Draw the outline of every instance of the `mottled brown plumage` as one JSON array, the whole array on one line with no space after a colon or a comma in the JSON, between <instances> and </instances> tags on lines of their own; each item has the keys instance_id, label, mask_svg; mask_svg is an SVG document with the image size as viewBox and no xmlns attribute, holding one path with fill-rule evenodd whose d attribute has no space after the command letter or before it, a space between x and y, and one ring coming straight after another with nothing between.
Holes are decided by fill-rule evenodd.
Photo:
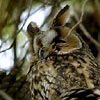
<instances>
[{"instance_id":1,"label":"mottled brown plumage","mask_svg":"<svg viewBox=\"0 0 100 100\"><path fill-rule=\"evenodd\" d=\"M31 30L39 29L39 31L32 31L31 32L29 28L27 28L29 33L30 31L32 35L33 33L31 45L33 49L33 51L31 67L28 77L29 80L30 78L30 83L32 83L30 86L32 92L33 98L33 100L72 100L72 98L74 98L73 100L88 100L92 99L95 100L99 100L100 92L100 68L86 43L85 43L79 34L74 31L69 35L68 33L70 29L66 26L63 25L67 15L68 5L62 9L54 19L53 23L50 29L44 32L40 30L37 26L38 25L31 27L33 26L31 25L36 23L32 22L27 26L32 28ZM66 39L64 38L67 37Z\"/></svg>"}]
</instances>

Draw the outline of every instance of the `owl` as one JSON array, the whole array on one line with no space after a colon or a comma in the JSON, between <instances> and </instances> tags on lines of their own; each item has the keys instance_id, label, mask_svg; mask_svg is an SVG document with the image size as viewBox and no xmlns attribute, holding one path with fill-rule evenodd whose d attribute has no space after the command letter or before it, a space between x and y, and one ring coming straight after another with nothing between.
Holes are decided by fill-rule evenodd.
<instances>
[{"instance_id":1,"label":"owl","mask_svg":"<svg viewBox=\"0 0 100 100\"><path fill-rule=\"evenodd\" d=\"M79 34L75 31L74 30L70 33L69 34L70 28L64 24L68 15L69 10L69 6L67 5L62 9L60 10L54 18L51 26L48 30L44 31L41 30L34 22L30 22L27 28L28 34L31 39L30 44L31 50L32 52L31 57L32 55L31 62L31 68L28 74L29 74L27 78L30 80L30 87L32 94L33 100L99 100L100 98L100 67L99 67L95 58L91 52L88 46Z\"/></svg>"}]
</instances>

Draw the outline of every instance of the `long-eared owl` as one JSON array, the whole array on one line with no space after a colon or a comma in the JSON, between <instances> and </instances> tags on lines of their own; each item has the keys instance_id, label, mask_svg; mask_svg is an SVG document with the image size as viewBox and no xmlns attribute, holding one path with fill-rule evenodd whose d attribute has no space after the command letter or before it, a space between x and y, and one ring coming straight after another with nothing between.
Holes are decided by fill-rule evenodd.
<instances>
[{"instance_id":1,"label":"long-eared owl","mask_svg":"<svg viewBox=\"0 0 100 100\"><path fill-rule=\"evenodd\" d=\"M64 24L66 20L68 14L69 6L67 5L62 9L60 10L53 20L50 29L43 31L33 22L30 22L30 23L27 28L28 33L31 38L31 42L30 43L32 51L32 57L31 68L29 74L30 74L28 78L29 78L32 84L30 86L32 92L33 98L33 100L91 100L89 99L95 100L99 100L100 92L100 69L97 63L88 46L85 42L77 32L73 31L69 34L70 28Z\"/></svg>"}]
</instances>

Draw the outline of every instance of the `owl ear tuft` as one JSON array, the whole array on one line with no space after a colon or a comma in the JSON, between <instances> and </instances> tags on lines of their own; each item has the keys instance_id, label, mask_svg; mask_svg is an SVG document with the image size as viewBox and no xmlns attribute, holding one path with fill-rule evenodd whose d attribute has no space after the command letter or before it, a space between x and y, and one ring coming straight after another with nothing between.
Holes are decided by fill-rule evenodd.
<instances>
[{"instance_id":1,"label":"owl ear tuft","mask_svg":"<svg viewBox=\"0 0 100 100\"><path fill-rule=\"evenodd\" d=\"M52 24L52 27L61 26L64 24L67 16L68 15L69 5L67 5L62 9L61 9L55 17Z\"/></svg>"},{"instance_id":2,"label":"owl ear tuft","mask_svg":"<svg viewBox=\"0 0 100 100\"><path fill-rule=\"evenodd\" d=\"M29 35L33 37L36 33L40 31L40 30L36 23L34 22L30 22L28 26L27 27L27 31L29 34Z\"/></svg>"}]
</instances>

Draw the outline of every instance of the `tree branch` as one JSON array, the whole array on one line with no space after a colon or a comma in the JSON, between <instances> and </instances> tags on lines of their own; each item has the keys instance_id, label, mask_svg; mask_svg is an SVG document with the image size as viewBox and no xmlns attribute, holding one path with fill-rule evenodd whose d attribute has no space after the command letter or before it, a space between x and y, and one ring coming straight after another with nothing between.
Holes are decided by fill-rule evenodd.
<instances>
[{"instance_id":1,"label":"tree branch","mask_svg":"<svg viewBox=\"0 0 100 100\"><path fill-rule=\"evenodd\" d=\"M11 98L8 94L1 90L0 91L0 95L6 100L15 100Z\"/></svg>"},{"instance_id":2,"label":"tree branch","mask_svg":"<svg viewBox=\"0 0 100 100\"><path fill-rule=\"evenodd\" d=\"M13 42L12 43L9 47L5 49L0 51L0 53L4 52L12 48L14 44L16 37L20 32L23 28L28 18L29 18L32 6L32 0L30 0L30 5L29 9L28 14L22 26L17 32L14 36L13 38L14 38Z\"/></svg>"},{"instance_id":3,"label":"tree branch","mask_svg":"<svg viewBox=\"0 0 100 100\"><path fill-rule=\"evenodd\" d=\"M83 3L81 11L81 15L80 18L76 24L69 30L68 35L64 38L67 39L67 38L76 27L82 22L84 13L85 6L88 0L85 0Z\"/></svg>"},{"instance_id":4,"label":"tree branch","mask_svg":"<svg viewBox=\"0 0 100 100\"><path fill-rule=\"evenodd\" d=\"M89 39L90 39L91 42L95 44L96 47L100 48L100 43L99 43L91 36L82 23L80 23L79 26L85 36ZM74 12L74 16L77 21L79 20L77 13L76 14L74 9L73 8Z\"/></svg>"}]
</instances>

